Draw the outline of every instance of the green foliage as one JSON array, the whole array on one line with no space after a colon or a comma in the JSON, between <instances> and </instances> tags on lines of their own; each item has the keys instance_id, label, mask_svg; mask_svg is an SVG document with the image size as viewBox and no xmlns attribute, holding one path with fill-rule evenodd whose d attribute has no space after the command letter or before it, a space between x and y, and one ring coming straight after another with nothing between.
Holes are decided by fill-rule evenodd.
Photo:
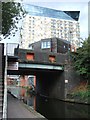
<instances>
[{"instance_id":1,"label":"green foliage","mask_svg":"<svg viewBox=\"0 0 90 120\"><path fill-rule=\"evenodd\" d=\"M72 97L72 98L76 100L77 99L80 103L80 101L90 103L90 85L89 85L85 88L87 89L80 89L76 91L74 91L71 93L70 93Z\"/></svg>"},{"instance_id":2,"label":"green foliage","mask_svg":"<svg viewBox=\"0 0 90 120\"><path fill-rule=\"evenodd\" d=\"M78 96L82 99L87 98L87 100L90 93L87 91L80 91L72 94L74 95L72 96Z\"/></svg>"},{"instance_id":3,"label":"green foliage","mask_svg":"<svg viewBox=\"0 0 90 120\"><path fill-rule=\"evenodd\" d=\"M81 102L82 104L82 102L85 103L89 103L90 105L90 85L85 84L87 85L80 84L82 85L80 85L75 88L70 92L69 92L68 96L68 100L73 101Z\"/></svg>"},{"instance_id":4,"label":"green foliage","mask_svg":"<svg viewBox=\"0 0 90 120\"><path fill-rule=\"evenodd\" d=\"M90 75L90 37L88 37L88 39L84 41L82 47L78 48L76 53L74 56L73 54L74 66L75 67L77 72L81 75L88 79L89 79Z\"/></svg>"},{"instance_id":5,"label":"green foliage","mask_svg":"<svg viewBox=\"0 0 90 120\"><path fill-rule=\"evenodd\" d=\"M12 2L2 2L2 32L3 36L7 37L8 36L10 35L12 30L15 29L17 32L18 26L17 28L19 20L23 18L25 15L25 10L23 10L23 8L20 3ZM14 33L13 33L14 35L16 34Z\"/></svg>"}]
</instances>

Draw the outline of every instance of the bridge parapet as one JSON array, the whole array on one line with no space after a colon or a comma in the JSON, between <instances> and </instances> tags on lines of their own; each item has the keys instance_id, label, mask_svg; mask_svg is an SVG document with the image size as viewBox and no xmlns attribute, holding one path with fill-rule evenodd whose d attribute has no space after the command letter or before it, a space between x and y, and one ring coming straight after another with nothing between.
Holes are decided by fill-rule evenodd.
<instances>
[{"instance_id":1,"label":"bridge parapet","mask_svg":"<svg viewBox=\"0 0 90 120\"><path fill-rule=\"evenodd\" d=\"M19 59L18 58L19 62L24 63L22 62L27 63L25 62L30 63L38 63L47 64L64 65L66 60L68 59L68 58L67 54L55 53L49 52L37 51L25 49L15 49L14 53L15 57L16 55Z\"/></svg>"}]
</instances>

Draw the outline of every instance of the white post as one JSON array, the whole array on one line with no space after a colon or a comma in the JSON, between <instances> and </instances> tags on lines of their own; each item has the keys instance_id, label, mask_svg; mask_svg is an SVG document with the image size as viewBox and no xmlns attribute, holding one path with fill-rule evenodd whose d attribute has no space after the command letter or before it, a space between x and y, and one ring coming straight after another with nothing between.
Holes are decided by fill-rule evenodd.
<instances>
[{"instance_id":1,"label":"white post","mask_svg":"<svg viewBox=\"0 0 90 120\"><path fill-rule=\"evenodd\" d=\"M6 45L6 52L5 63L5 67L4 80L4 96L3 109L3 119L7 118L7 56L8 58L7 51L7 42Z\"/></svg>"}]
</instances>

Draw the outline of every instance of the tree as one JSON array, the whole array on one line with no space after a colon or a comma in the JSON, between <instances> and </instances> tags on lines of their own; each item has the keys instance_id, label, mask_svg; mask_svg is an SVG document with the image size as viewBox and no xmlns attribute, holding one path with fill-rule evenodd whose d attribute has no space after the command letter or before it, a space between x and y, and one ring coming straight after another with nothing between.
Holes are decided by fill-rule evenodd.
<instances>
[{"instance_id":1,"label":"tree","mask_svg":"<svg viewBox=\"0 0 90 120\"><path fill-rule=\"evenodd\" d=\"M87 40L84 41L82 47L78 48L77 51L77 52L74 58L74 66L76 69L76 71L86 79L89 79L90 75L90 35Z\"/></svg>"},{"instance_id":2,"label":"tree","mask_svg":"<svg viewBox=\"0 0 90 120\"><path fill-rule=\"evenodd\" d=\"M12 34L11 32L14 28L16 32L18 30L18 26L17 28L19 20L23 18L24 17L26 12L25 11L20 3L12 2L2 2L2 33L4 37L8 37L11 33ZM15 35L15 32L13 32L13 35Z\"/></svg>"}]
</instances>

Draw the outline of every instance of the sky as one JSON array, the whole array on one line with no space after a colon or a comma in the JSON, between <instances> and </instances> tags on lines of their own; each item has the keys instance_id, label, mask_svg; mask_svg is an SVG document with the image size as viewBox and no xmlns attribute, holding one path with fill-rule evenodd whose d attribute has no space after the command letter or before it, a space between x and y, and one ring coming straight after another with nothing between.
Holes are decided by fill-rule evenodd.
<instances>
[{"instance_id":1,"label":"sky","mask_svg":"<svg viewBox=\"0 0 90 120\"><path fill-rule=\"evenodd\" d=\"M80 26L80 37L84 39L88 37L88 4L89 0L71 0L73 1L69 0L68 1L66 0L61 1L63 0L43 0L43 3L42 0L33 0L33 3L32 0L21 0L23 3L28 4L36 5L38 6L50 8L58 10L67 11L80 11L80 16L79 20ZM14 40L18 42L18 40L20 37L19 38L19 33L17 32L16 34L17 38L13 37L10 38L13 39L13 43L14 41ZM17 2L19 1L20 3L20 0L16 0Z\"/></svg>"}]
</instances>

